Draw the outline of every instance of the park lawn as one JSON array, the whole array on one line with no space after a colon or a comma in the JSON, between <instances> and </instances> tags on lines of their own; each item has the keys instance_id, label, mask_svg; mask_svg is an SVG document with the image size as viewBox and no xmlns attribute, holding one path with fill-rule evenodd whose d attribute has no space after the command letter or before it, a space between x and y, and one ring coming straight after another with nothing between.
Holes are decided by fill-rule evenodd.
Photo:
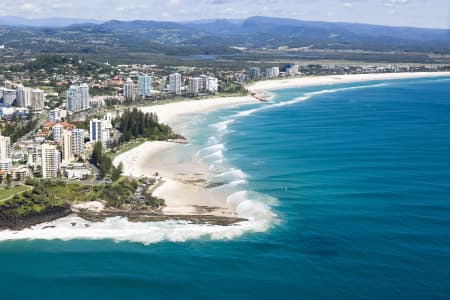
<instances>
[{"instance_id":1,"label":"park lawn","mask_svg":"<svg viewBox=\"0 0 450 300\"><path fill-rule=\"evenodd\" d=\"M97 200L99 199L99 192L94 190L94 186L74 184L68 184L61 186L50 186L46 189L53 195L55 199L66 202L70 203L77 202L83 202ZM100 190L103 188L99 186Z\"/></svg>"},{"instance_id":2,"label":"park lawn","mask_svg":"<svg viewBox=\"0 0 450 300\"><path fill-rule=\"evenodd\" d=\"M20 194L25 192L26 191L32 190L32 187L25 185L20 185L22 186L18 186L10 188L1 187L0 190L0 201L4 201L7 200L17 194Z\"/></svg>"}]
</instances>

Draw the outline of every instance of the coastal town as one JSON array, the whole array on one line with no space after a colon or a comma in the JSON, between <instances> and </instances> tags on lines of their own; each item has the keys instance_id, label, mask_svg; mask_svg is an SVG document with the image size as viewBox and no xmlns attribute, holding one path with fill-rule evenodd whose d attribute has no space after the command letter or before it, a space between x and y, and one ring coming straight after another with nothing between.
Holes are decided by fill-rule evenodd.
<instances>
[{"instance_id":1,"label":"coastal town","mask_svg":"<svg viewBox=\"0 0 450 300\"><path fill-rule=\"evenodd\" d=\"M77 61L70 58L65 60L66 64L53 68L55 72L49 72L44 68L34 71L34 62L27 63L19 72L17 67L0 75L0 110L2 133L0 140L0 181L10 183L15 181L22 182L28 178L65 178L71 180L97 180L101 179L95 166L89 162L95 143L100 142L106 150L110 150L118 144L120 133L113 124L113 114L128 106L147 105L208 97L247 95L246 84L260 80L328 75L447 71L450 66L433 65L427 66L388 65L370 66L355 66L349 65L319 66L288 64L266 68L254 67L239 72L225 71L212 72L195 68L168 74L165 67L141 65L119 65L99 64L95 70L89 62ZM86 72L74 72L84 66L92 71Z\"/></svg>"}]
</instances>

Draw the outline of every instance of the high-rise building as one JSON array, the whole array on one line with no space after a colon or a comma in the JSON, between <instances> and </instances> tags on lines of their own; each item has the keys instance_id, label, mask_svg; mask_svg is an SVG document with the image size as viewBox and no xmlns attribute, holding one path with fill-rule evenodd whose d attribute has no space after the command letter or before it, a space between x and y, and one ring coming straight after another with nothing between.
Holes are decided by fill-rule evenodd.
<instances>
[{"instance_id":1,"label":"high-rise building","mask_svg":"<svg viewBox=\"0 0 450 300\"><path fill-rule=\"evenodd\" d=\"M249 69L249 75L250 79L256 80L261 78L261 69L258 67L253 67Z\"/></svg>"},{"instance_id":2,"label":"high-rise building","mask_svg":"<svg viewBox=\"0 0 450 300\"><path fill-rule=\"evenodd\" d=\"M54 178L58 176L58 174L60 167L61 154L60 153L57 149L55 145L45 144L43 144L41 149L42 153L42 165L41 163L42 171L42 177L45 178Z\"/></svg>"},{"instance_id":3,"label":"high-rise building","mask_svg":"<svg viewBox=\"0 0 450 300\"><path fill-rule=\"evenodd\" d=\"M0 160L9 159L11 155L11 144L10 137L2 136L0 132Z\"/></svg>"},{"instance_id":4,"label":"high-rise building","mask_svg":"<svg viewBox=\"0 0 450 300\"><path fill-rule=\"evenodd\" d=\"M90 141L95 143L96 142L101 142L104 144L108 144L110 141L110 134L112 129L112 125L111 124L110 119L107 114L103 120L95 119L91 120L90 123Z\"/></svg>"},{"instance_id":5,"label":"high-rise building","mask_svg":"<svg viewBox=\"0 0 450 300\"><path fill-rule=\"evenodd\" d=\"M90 104L89 87L87 84L82 84L78 86L74 85L70 86L69 90L67 92L67 111L74 113L82 111L89 109Z\"/></svg>"},{"instance_id":6,"label":"high-rise building","mask_svg":"<svg viewBox=\"0 0 450 300\"><path fill-rule=\"evenodd\" d=\"M23 86L18 86L16 90L16 105L19 107L30 107L31 105L31 89Z\"/></svg>"},{"instance_id":7,"label":"high-rise building","mask_svg":"<svg viewBox=\"0 0 450 300\"><path fill-rule=\"evenodd\" d=\"M151 96L152 80L150 76L146 74L143 74L138 77L139 96L144 97L149 97Z\"/></svg>"},{"instance_id":8,"label":"high-rise building","mask_svg":"<svg viewBox=\"0 0 450 300\"><path fill-rule=\"evenodd\" d=\"M266 79L271 79L278 78L280 73L280 71L279 67L271 67L266 69Z\"/></svg>"},{"instance_id":9,"label":"high-rise building","mask_svg":"<svg viewBox=\"0 0 450 300\"><path fill-rule=\"evenodd\" d=\"M199 93L202 88L202 79L197 77L195 77L189 79L189 93L195 95Z\"/></svg>"},{"instance_id":10,"label":"high-rise building","mask_svg":"<svg viewBox=\"0 0 450 300\"><path fill-rule=\"evenodd\" d=\"M136 87L132 79L130 78L128 78L125 83L123 89L123 94L126 102L134 102L137 100L137 96Z\"/></svg>"},{"instance_id":11,"label":"high-rise building","mask_svg":"<svg viewBox=\"0 0 450 300\"><path fill-rule=\"evenodd\" d=\"M77 129L77 128L72 130L71 135L71 142L72 152L73 156L79 157L83 155L85 150L84 145L85 147L84 140L84 131L81 129Z\"/></svg>"},{"instance_id":12,"label":"high-rise building","mask_svg":"<svg viewBox=\"0 0 450 300\"><path fill-rule=\"evenodd\" d=\"M52 130L53 140L57 142L61 142L63 141L64 127L62 125L58 124L54 126L53 126Z\"/></svg>"},{"instance_id":13,"label":"high-rise building","mask_svg":"<svg viewBox=\"0 0 450 300\"><path fill-rule=\"evenodd\" d=\"M181 95L182 93L182 78L180 74L179 73L169 74L169 82L170 92L175 93L173 94Z\"/></svg>"},{"instance_id":14,"label":"high-rise building","mask_svg":"<svg viewBox=\"0 0 450 300\"><path fill-rule=\"evenodd\" d=\"M63 138L63 146L62 157L63 161L68 163L72 161L73 161L74 157L72 149L72 131L64 131Z\"/></svg>"},{"instance_id":15,"label":"high-rise building","mask_svg":"<svg viewBox=\"0 0 450 300\"><path fill-rule=\"evenodd\" d=\"M285 69L287 76L297 76L299 72L299 66L297 65L289 64L285 66Z\"/></svg>"},{"instance_id":16,"label":"high-rise building","mask_svg":"<svg viewBox=\"0 0 450 300\"><path fill-rule=\"evenodd\" d=\"M33 89L31 92L31 110L34 112L39 112L43 110L44 110L45 106L44 99L44 93L42 90L38 89Z\"/></svg>"},{"instance_id":17,"label":"high-rise building","mask_svg":"<svg viewBox=\"0 0 450 300\"><path fill-rule=\"evenodd\" d=\"M9 89L5 88L0 88L0 99L1 103L3 103L7 105L12 105L16 99L16 90Z\"/></svg>"},{"instance_id":18,"label":"high-rise building","mask_svg":"<svg viewBox=\"0 0 450 300\"><path fill-rule=\"evenodd\" d=\"M218 79L214 77L208 77L206 81L205 90L211 93L216 93L218 90Z\"/></svg>"}]
</instances>

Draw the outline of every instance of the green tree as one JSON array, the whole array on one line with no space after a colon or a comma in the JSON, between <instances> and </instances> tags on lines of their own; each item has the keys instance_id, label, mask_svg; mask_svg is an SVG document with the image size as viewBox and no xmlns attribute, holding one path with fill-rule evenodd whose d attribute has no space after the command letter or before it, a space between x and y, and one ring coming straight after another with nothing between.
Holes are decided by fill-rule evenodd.
<instances>
[{"instance_id":1,"label":"green tree","mask_svg":"<svg viewBox=\"0 0 450 300\"><path fill-rule=\"evenodd\" d=\"M112 179L113 181L117 181L121 176L123 172L123 166L122 161L118 166L113 168L112 173Z\"/></svg>"}]
</instances>

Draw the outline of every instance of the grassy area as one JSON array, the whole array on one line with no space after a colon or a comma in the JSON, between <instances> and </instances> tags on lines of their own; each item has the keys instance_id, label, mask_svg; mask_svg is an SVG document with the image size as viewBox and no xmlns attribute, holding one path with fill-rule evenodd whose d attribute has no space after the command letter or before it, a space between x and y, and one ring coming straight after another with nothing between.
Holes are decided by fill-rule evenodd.
<instances>
[{"instance_id":1,"label":"grassy area","mask_svg":"<svg viewBox=\"0 0 450 300\"><path fill-rule=\"evenodd\" d=\"M145 181L137 181L126 177L122 177L114 183L108 184L95 184L67 183L63 181L39 180L35 180L31 179L27 181L27 185L9 189L0 189L0 195L4 201L0 201L0 218L15 220L17 217L24 218L38 214L42 214L49 210L63 208L68 208L70 204L97 200L104 201L107 206L120 209L157 209L164 205L164 200L152 196L142 185ZM136 196L137 188L141 186L140 191Z\"/></svg>"},{"instance_id":2,"label":"grassy area","mask_svg":"<svg viewBox=\"0 0 450 300\"><path fill-rule=\"evenodd\" d=\"M4 201L9 199L13 197L13 196L17 194L21 194L32 189L32 187L24 185L20 186L18 186L9 188L1 187L0 190L0 201Z\"/></svg>"}]
</instances>

